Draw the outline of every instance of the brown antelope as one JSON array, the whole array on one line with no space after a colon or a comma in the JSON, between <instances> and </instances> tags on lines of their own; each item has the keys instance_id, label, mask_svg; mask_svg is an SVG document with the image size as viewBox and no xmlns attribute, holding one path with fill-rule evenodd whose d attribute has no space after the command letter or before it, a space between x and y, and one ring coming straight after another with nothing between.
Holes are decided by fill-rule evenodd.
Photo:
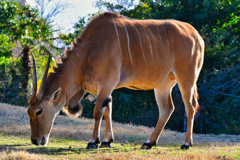
<instances>
[{"instance_id":1,"label":"brown antelope","mask_svg":"<svg viewBox=\"0 0 240 160\"><path fill-rule=\"evenodd\" d=\"M59 110L63 109L69 116L77 116L80 110L79 102L85 91L97 95L97 100L94 112L94 117L95 121L92 136L86 148L97 148L100 141L100 126L103 115L106 123L106 130L105 137L100 147L109 147L114 138L112 127L112 106L111 95L114 89L124 87L137 90L149 90L154 89L156 99L159 109L159 120L153 132L147 141L143 144L142 149L149 149L156 144L161 133L170 116L174 109L171 96L171 92L174 85L178 83L185 106L188 119L187 122L187 130L185 140L181 148L187 150L192 143L193 120L198 104L198 98L196 83L203 64L204 50L204 41L196 30L190 24L174 20L141 20L131 19L112 12L105 12L94 17L88 24L81 34L79 38L75 39L71 49L65 51L65 55L54 69L54 73L48 73L50 57L38 92L37 87L36 64L33 56L34 73L33 82L33 94L30 100L30 105L28 112L30 118L31 132L31 140L33 144L39 145L43 145L47 144L50 132L55 118Z\"/></svg>"}]
</instances>

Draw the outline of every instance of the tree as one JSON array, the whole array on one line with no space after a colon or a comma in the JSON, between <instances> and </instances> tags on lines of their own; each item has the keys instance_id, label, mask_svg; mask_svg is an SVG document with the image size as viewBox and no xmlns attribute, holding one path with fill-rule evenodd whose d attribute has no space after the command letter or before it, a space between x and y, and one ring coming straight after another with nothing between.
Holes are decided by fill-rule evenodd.
<instances>
[{"instance_id":1,"label":"tree","mask_svg":"<svg viewBox=\"0 0 240 160\"><path fill-rule=\"evenodd\" d=\"M29 60L29 53L30 49L36 56L37 49L41 53L48 52L48 48L41 46L41 42L47 42L51 43L52 30L52 26L42 18L40 18L39 13L37 9L30 8L30 6L20 4L20 3L12 1L0 1L0 32L2 36L2 42L4 42L7 47L4 48L2 44L1 48L2 47L0 55L1 55L2 63L1 63L4 68L11 66L11 62L13 67L17 67L13 68L8 71L14 74L20 72L18 76L22 75L21 76L21 82L19 81L17 88L21 89L16 93L21 93L25 95L24 99L26 100L26 97L28 89L28 83L30 71ZM22 50L21 55L17 55L22 59L20 60L17 59L17 64L15 64L15 60L13 59L11 49L17 44L15 43L20 43ZM1 74L6 78L4 81L6 82L7 77L4 76L5 75L10 74L6 72ZM8 88L8 90L5 95L10 93L12 88ZM9 75L14 81L14 76L13 78L11 74ZM18 70L17 68L22 68ZM5 84L1 86L6 86ZM24 90L24 93L21 91ZM18 67L14 66L18 65Z\"/></svg>"},{"instance_id":2,"label":"tree","mask_svg":"<svg viewBox=\"0 0 240 160\"><path fill-rule=\"evenodd\" d=\"M110 2L106 0L99 0L95 2L95 7L97 7L100 11L103 10L113 11L117 12L121 12L123 10L128 10L129 8L134 6L134 1L136 0L117 0Z\"/></svg>"},{"instance_id":3,"label":"tree","mask_svg":"<svg viewBox=\"0 0 240 160\"><path fill-rule=\"evenodd\" d=\"M47 21L54 21L54 17L55 18L61 14L65 13L69 8L73 8L74 6L69 3L65 2L67 1L63 1L57 0L59 1L49 0L34 0L40 13L40 17L44 18Z\"/></svg>"}]
</instances>

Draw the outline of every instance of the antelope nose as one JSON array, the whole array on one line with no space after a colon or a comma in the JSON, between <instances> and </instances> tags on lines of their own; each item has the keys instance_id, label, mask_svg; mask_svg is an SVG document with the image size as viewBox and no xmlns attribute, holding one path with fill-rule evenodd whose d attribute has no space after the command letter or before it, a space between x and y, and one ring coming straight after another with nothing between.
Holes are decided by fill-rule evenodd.
<instances>
[{"instance_id":1,"label":"antelope nose","mask_svg":"<svg viewBox=\"0 0 240 160\"><path fill-rule=\"evenodd\" d=\"M31 137L31 142L36 145L38 145L37 140L36 139L32 139Z\"/></svg>"}]
</instances>

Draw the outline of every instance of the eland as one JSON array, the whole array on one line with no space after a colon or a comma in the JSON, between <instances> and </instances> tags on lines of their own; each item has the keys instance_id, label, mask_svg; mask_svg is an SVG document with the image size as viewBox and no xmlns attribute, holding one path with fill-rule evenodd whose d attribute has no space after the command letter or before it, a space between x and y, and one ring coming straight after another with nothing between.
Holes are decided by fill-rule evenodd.
<instances>
[{"instance_id":1,"label":"eland","mask_svg":"<svg viewBox=\"0 0 240 160\"><path fill-rule=\"evenodd\" d=\"M174 85L178 83L184 104L187 116L187 130L185 140L181 147L183 149L189 149L193 142L192 135L193 129L194 115L197 111L198 106L198 96L196 83L200 73L203 64L204 54L204 41L196 30L190 24L175 20L143 20L131 19L113 12L104 12L92 18L79 37L75 39L70 50L65 50L65 56L61 58L61 63L58 63L56 67L53 67L54 73L48 73L50 59L50 55L49 57L45 71L39 90L37 92L37 79L35 59L33 55L33 94L29 102L28 114L30 118L31 134L31 140L34 145L43 145L47 144L52 126L55 118L58 112L63 109L69 116L77 116L81 110L79 102L86 91L97 96L97 101L94 110L94 117L95 121L93 130L90 141L87 145L87 149L92 148L105 147L110 147L114 139L112 124L112 100L111 95L113 90L124 87L136 90L154 90L155 96L159 109L159 118L155 128L146 142L142 145L141 149L150 149L156 145L161 133L174 110L174 106L172 102L171 92ZM106 130L104 139L100 142L100 125L103 115L106 123Z\"/></svg>"}]
</instances>

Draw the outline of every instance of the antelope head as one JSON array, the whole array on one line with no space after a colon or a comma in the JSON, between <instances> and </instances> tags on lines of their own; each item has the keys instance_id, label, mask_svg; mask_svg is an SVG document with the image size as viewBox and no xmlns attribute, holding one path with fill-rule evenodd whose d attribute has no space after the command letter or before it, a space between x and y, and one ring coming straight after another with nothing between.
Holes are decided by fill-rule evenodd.
<instances>
[{"instance_id":1,"label":"antelope head","mask_svg":"<svg viewBox=\"0 0 240 160\"><path fill-rule=\"evenodd\" d=\"M46 80L47 78L50 61L50 54L49 56L46 68L41 83L41 84L39 89L37 93L37 82L36 65L35 60L33 55L32 53L33 63L33 83L32 96L30 100L30 105L28 111L27 111L30 118L31 136L31 140L33 144L38 145L44 145L48 143L48 141L50 133L55 117L59 110L57 109L59 104L59 102L55 103L57 102L61 93L61 87L58 88L55 92L48 96L44 96L44 89L46 85Z\"/></svg>"}]
</instances>

